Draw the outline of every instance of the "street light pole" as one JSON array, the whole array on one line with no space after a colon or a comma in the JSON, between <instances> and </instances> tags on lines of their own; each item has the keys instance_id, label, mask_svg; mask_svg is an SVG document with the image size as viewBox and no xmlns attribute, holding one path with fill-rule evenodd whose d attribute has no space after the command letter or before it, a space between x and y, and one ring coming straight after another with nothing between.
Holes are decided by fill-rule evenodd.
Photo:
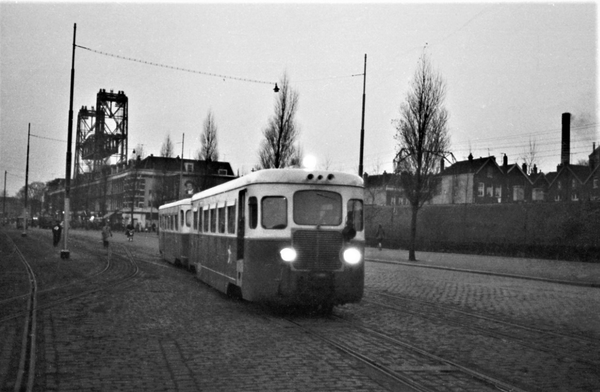
<instances>
[{"instance_id":1,"label":"street light pole","mask_svg":"<svg viewBox=\"0 0 600 392\"><path fill-rule=\"evenodd\" d=\"M71 149L73 124L73 106L74 78L75 72L74 67L75 59L76 37L76 25L74 23L72 53L72 62L70 86L70 101L69 106L68 129L66 163L65 186L64 215L64 243L63 248L61 251L61 258L68 259L70 255L68 248L69 216L70 218L70 184L72 152Z\"/></svg>"},{"instance_id":2,"label":"street light pole","mask_svg":"<svg viewBox=\"0 0 600 392\"><path fill-rule=\"evenodd\" d=\"M362 108L361 132L360 139L360 148L359 161L358 174L361 178L363 175L363 163L364 141L364 132L365 110L366 88L366 72L367 58L367 54L365 54L364 62L363 85Z\"/></svg>"},{"instance_id":3,"label":"street light pole","mask_svg":"<svg viewBox=\"0 0 600 392\"><path fill-rule=\"evenodd\" d=\"M29 164L30 142L30 122L28 125L28 135L26 163L25 185L24 192L24 214L23 212L24 217L22 237L27 236L27 229L28 195L28 180Z\"/></svg>"}]
</instances>

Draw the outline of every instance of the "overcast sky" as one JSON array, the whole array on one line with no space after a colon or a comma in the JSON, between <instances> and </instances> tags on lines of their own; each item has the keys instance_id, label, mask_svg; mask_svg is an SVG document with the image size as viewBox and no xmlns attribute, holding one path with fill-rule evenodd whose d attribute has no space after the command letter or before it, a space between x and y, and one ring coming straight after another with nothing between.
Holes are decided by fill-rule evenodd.
<instances>
[{"instance_id":1,"label":"overcast sky","mask_svg":"<svg viewBox=\"0 0 600 392\"><path fill-rule=\"evenodd\" d=\"M281 3L210 4L110 3L29 3L0 1L0 176L7 172L6 194L13 196L25 183L27 131L31 123L31 149L29 182L64 178L65 172L73 27L77 23L77 44L95 51L76 48L73 138L75 142L77 113L82 106L94 107L99 89L122 91L129 97L129 153L140 143L146 155L158 155L166 136L170 135L180 156L185 133L184 158L193 158L200 147L199 136L208 111L212 109L217 124L220 160L231 162L234 172L247 173L258 163L257 151L276 98L272 88L286 71L292 86L300 94L297 121L301 129L299 142L305 154L314 155L322 167L357 173L359 153L364 57L367 53L364 170L370 174L391 170L396 148L393 123L424 49L447 84L446 107L450 115L451 150L457 160L464 160L471 151L475 157L507 154L510 162L522 162L532 140L536 145L538 167L545 172L554 171L560 161L561 113L572 112L571 163L586 159L600 139L598 128L597 66L598 8L596 2L512 3L390 3L372 4L346 3L296 5Z\"/></svg>"}]
</instances>

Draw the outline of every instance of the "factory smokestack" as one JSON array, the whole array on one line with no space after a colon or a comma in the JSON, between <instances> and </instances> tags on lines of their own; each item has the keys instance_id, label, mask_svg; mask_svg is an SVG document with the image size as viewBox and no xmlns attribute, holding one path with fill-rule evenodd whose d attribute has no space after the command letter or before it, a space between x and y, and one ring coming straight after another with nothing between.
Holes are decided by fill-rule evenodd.
<instances>
[{"instance_id":1,"label":"factory smokestack","mask_svg":"<svg viewBox=\"0 0 600 392\"><path fill-rule=\"evenodd\" d=\"M562 113L562 131L561 154L561 164L566 165L570 164L570 131L571 113Z\"/></svg>"}]
</instances>

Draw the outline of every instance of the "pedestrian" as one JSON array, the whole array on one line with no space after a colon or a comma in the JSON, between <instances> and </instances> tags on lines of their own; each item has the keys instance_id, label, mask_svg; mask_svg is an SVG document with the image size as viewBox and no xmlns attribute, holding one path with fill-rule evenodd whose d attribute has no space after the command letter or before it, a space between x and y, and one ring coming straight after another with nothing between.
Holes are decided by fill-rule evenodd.
<instances>
[{"instance_id":1,"label":"pedestrian","mask_svg":"<svg viewBox=\"0 0 600 392\"><path fill-rule=\"evenodd\" d=\"M108 223L105 223L105 225L102 230L102 236L103 244L105 248L108 248L109 244L108 236L112 237L112 233Z\"/></svg>"},{"instance_id":2,"label":"pedestrian","mask_svg":"<svg viewBox=\"0 0 600 392\"><path fill-rule=\"evenodd\" d=\"M382 242L384 238L385 234L384 229L383 229L381 224L379 224L376 235L377 240L378 244L379 251L383 250L382 249Z\"/></svg>"},{"instance_id":3,"label":"pedestrian","mask_svg":"<svg viewBox=\"0 0 600 392\"><path fill-rule=\"evenodd\" d=\"M61 236L62 228L59 221L55 221L55 223L52 228L53 238L53 244L55 248L58 244L59 244Z\"/></svg>"},{"instance_id":4,"label":"pedestrian","mask_svg":"<svg viewBox=\"0 0 600 392\"><path fill-rule=\"evenodd\" d=\"M134 229L134 227L132 223L129 223L126 227L126 235L128 239L128 241L133 241Z\"/></svg>"}]
</instances>

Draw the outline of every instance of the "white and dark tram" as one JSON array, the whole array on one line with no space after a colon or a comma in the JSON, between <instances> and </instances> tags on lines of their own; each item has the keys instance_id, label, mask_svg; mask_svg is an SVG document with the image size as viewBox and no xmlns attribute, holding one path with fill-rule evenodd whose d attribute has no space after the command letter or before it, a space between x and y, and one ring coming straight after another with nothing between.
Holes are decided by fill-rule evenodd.
<instances>
[{"instance_id":1,"label":"white and dark tram","mask_svg":"<svg viewBox=\"0 0 600 392\"><path fill-rule=\"evenodd\" d=\"M161 253L166 260L186 266L195 271L201 280L227 294L236 294L249 301L327 307L361 301L364 284L364 253L363 180L354 174L296 169L270 169L258 171L196 194L191 198L161 206L159 210L160 220L159 244Z\"/></svg>"}]
</instances>

